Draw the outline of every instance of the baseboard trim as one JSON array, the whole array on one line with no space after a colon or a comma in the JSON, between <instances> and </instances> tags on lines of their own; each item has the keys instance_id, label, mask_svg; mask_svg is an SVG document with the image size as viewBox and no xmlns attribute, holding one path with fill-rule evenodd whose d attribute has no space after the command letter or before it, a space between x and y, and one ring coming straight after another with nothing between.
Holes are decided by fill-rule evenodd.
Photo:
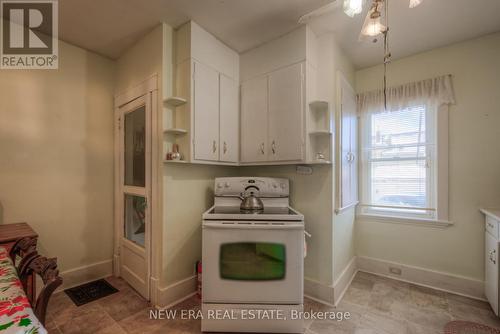
<instances>
[{"instance_id":1,"label":"baseboard trim","mask_svg":"<svg viewBox=\"0 0 500 334\"><path fill-rule=\"evenodd\" d=\"M322 303L329 305L334 305L334 289L332 285L327 285L323 283L310 278L304 278L304 295L309 298Z\"/></svg>"},{"instance_id":2,"label":"baseboard trim","mask_svg":"<svg viewBox=\"0 0 500 334\"><path fill-rule=\"evenodd\" d=\"M357 266L357 258L358 257L354 256L342 272L339 277L334 283L333 287L334 295L334 305L337 306L340 302L355 276L358 271Z\"/></svg>"},{"instance_id":3,"label":"baseboard trim","mask_svg":"<svg viewBox=\"0 0 500 334\"><path fill-rule=\"evenodd\" d=\"M92 264L71 269L61 272L60 275L63 279L63 284L56 290L59 291L86 283L95 280L111 276L113 273L113 260L104 260L106 261L97 262Z\"/></svg>"},{"instance_id":4,"label":"baseboard trim","mask_svg":"<svg viewBox=\"0 0 500 334\"><path fill-rule=\"evenodd\" d=\"M162 308L168 307L176 304L192 296L196 293L197 281L197 275L192 276L184 279L174 283L166 287L158 289L158 300L155 306Z\"/></svg>"},{"instance_id":5,"label":"baseboard trim","mask_svg":"<svg viewBox=\"0 0 500 334\"><path fill-rule=\"evenodd\" d=\"M328 306L331 307L336 307L335 305L327 302L321 299L319 299L315 297L311 296L307 294L304 294L304 298L305 297L312 300ZM310 311L305 309L304 309L304 311Z\"/></svg>"},{"instance_id":6,"label":"baseboard trim","mask_svg":"<svg viewBox=\"0 0 500 334\"><path fill-rule=\"evenodd\" d=\"M357 256L357 264L358 270L361 271L402 281L443 291L452 293L463 296L480 300L486 300L484 294L484 282L466 277L455 275L427 269L384 260L361 256ZM401 269L402 273L401 275L392 274L389 270L390 267Z\"/></svg>"},{"instance_id":7,"label":"baseboard trim","mask_svg":"<svg viewBox=\"0 0 500 334\"><path fill-rule=\"evenodd\" d=\"M169 304L162 307L160 308L165 309L167 309L172 307L194 296L198 293L196 292L194 292L190 294L185 296L178 300L176 300Z\"/></svg>"}]
</instances>

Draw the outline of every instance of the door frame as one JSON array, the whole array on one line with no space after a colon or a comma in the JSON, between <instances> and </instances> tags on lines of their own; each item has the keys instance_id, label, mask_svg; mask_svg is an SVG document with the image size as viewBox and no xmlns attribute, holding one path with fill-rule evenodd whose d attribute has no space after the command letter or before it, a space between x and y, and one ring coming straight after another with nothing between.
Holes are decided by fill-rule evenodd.
<instances>
[{"instance_id":1,"label":"door frame","mask_svg":"<svg viewBox=\"0 0 500 334\"><path fill-rule=\"evenodd\" d=\"M150 157L146 161L146 167L149 171L150 177L146 179L146 186L150 188L146 195L149 214L149 222L150 226L145 246L147 262L147 274L146 276L148 289L147 293L148 299L157 304L157 290L159 278L159 271L156 265L162 248L158 247L161 240L158 236L161 231L158 227L158 219L161 209L159 205L160 201L158 197L160 187L159 182L159 164L161 161L158 157L159 148L162 146L158 144L158 128L158 79L157 74L153 74L141 83L131 88L124 92L115 95L114 104L114 222L113 275L119 277L121 274L121 264L120 257L122 228L123 204L123 198L121 161L122 157L120 150L122 146L122 141L120 127L124 125L120 118L120 108L142 97L146 99L151 109L149 123L150 132L149 136L150 146L150 151L145 154ZM158 248L158 252L152 250ZM136 193L132 190L131 194Z\"/></svg>"}]
</instances>

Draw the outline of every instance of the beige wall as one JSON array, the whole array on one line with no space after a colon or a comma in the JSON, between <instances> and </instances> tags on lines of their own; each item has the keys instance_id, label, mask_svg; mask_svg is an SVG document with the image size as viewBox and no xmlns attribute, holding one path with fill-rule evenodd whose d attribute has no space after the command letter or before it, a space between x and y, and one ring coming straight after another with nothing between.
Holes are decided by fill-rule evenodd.
<instances>
[{"instance_id":1,"label":"beige wall","mask_svg":"<svg viewBox=\"0 0 500 334\"><path fill-rule=\"evenodd\" d=\"M160 24L150 32L137 43L123 54L117 61L117 70L115 91L118 95L144 81L152 75L156 74L160 77L159 84L160 86L158 90L161 92L162 57L163 47L163 26Z\"/></svg>"},{"instance_id":2,"label":"beige wall","mask_svg":"<svg viewBox=\"0 0 500 334\"><path fill-rule=\"evenodd\" d=\"M162 287L190 277L195 274L194 268L196 261L201 260L201 214L213 205L214 188L214 181L215 177L237 176L237 168L233 167L209 166L191 164L185 165L166 164L163 171L164 207L163 263L162 280Z\"/></svg>"},{"instance_id":3,"label":"beige wall","mask_svg":"<svg viewBox=\"0 0 500 334\"><path fill-rule=\"evenodd\" d=\"M27 221L39 234L39 251L45 255L57 257L60 268L63 272L105 261L104 266L110 273L111 268L113 229L113 110L114 62L92 53L59 41L59 70L0 70L0 199L3 215L0 219L5 223Z\"/></svg>"},{"instance_id":4,"label":"beige wall","mask_svg":"<svg viewBox=\"0 0 500 334\"><path fill-rule=\"evenodd\" d=\"M483 279L484 240L483 216L478 211L480 207L500 207L500 201L500 120L500 33L490 35L402 59L389 64L389 85L399 84L452 73L457 103L449 110L449 199L450 219L456 225L442 229L396 224L356 221L357 254L361 255L420 267L481 280ZM356 81L357 91L361 92L378 88L382 77L382 66L377 66L356 72Z\"/></svg>"}]
</instances>

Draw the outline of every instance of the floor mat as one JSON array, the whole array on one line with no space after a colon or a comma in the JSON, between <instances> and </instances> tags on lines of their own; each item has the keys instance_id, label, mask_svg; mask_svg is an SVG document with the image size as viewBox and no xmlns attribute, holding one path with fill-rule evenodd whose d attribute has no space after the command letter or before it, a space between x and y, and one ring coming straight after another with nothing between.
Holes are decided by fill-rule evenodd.
<instances>
[{"instance_id":1,"label":"floor mat","mask_svg":"<svg viewBox=\"0 0 500 334\"><path fill-rule=\"evenodd\" d=\"M110 283L103 279L94 281L79 286L64 290L64 291L73 302L78 306L80 306L112 294L119 291L110 284Z\"/></svg>"},{"instance_id":2,"label":"floor mat","mask_svg":"<svg viewBox=\"0 0 500 334\"><path fill-rule=\"evenodd\" d=\"M500 330L485 325L472 322L468 321L453 321L448 323L445 327L444 332L446 334L500 334Z\"/></svg>"}]
</instances>

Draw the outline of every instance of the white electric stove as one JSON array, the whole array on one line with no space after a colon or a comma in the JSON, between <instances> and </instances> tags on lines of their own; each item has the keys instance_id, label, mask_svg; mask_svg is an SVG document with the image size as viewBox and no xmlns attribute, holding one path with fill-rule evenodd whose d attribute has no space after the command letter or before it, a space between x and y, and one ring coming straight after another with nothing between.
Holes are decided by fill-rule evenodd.
<instances>
[{"instance_id":1,"label":"white electric stove","mask_svg":"<svg viewBox=\"0 0 500 334\"><path fill-rule=\"evenodd\" d=\"M215 202L213 207L203 214L203 256L202 308L204 315L202 322L202 332L254 332L277 333L303 333L303 321L296 317L303 309L304 216L289 206L289 183L287 179L248 177L235 178L216 178L215 183ZM240 197L250 190L264 203L264 210L251 212L240 210Z\"/></svg>"}]
</instances>

